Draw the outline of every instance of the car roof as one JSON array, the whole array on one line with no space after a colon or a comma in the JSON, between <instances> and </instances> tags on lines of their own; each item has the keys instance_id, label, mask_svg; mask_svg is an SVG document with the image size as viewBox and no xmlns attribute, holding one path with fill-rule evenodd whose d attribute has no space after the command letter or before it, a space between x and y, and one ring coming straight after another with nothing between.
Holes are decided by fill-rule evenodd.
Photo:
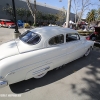
<instances>
[{"instance_id":1,"label":"car roof","mask_svg":"<svg viewBox=\"0 0 100 100\"><path fill-rule=\"evenodd\" d=\"M48 26L44 27L40 27L29 30L39 34L44 37L47 38L49 38L57 35L64 34L70 33L68 34L73 33L79 33L77 31L69 28L65 28L58 26Z\"/></svg>"},{"instance_id":2,"label":"car roof","mask_svg":"<svg viewBox=\"0 0 100 100\"><path fill-rule=\"evenodd\" d=\"M0 19L1 20L6 21L10 21L12 20L4 19Z\"/></svg>"}]
</instances>

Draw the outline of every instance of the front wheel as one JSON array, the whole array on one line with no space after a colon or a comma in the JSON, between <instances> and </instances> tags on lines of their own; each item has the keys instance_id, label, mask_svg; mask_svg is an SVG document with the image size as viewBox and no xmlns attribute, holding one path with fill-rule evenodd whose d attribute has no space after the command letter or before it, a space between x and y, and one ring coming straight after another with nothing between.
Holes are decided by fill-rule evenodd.
<instances>
[{"instance_id":1,"label":"front wheel","mask_svg":"<svg viewBox=\"0 0 100 100\"><path fill-rule=\"evenodd\" d=\"M88 56L90 53L92 49L92 47L90 47L86 52L84 56Z\"/></svg>"}]
</instances>

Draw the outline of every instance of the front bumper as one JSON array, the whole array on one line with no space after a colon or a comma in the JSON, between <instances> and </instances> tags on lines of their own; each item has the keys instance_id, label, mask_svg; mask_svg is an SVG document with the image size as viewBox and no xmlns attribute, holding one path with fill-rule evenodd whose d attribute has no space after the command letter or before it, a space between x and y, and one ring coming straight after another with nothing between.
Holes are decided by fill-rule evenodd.
<instances>
[{"instance_id":1,"label":"front bumper","mask_svg":"<svg viewBox=\"0 0 100 100\"><path fill-rule=\"evenodd\" d=\"M7 81L0 81L0 88L4 87L8 85Z\"/></svg>"}]
</instances>

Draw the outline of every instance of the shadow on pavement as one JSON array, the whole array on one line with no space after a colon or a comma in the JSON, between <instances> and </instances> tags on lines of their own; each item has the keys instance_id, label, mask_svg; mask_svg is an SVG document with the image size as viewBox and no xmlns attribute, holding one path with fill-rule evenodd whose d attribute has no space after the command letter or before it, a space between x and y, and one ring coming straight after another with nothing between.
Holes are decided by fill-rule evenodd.
<instances>
[{"instance_id":1,"label":"shadow on pavement","mask_svg":"<svg viewBox=\"0 0 100 100\"><path fill-rule=\"evenodd\" d=\"M82 80L86 83L87 87L83 87L80 89L78 89L76 84L71 84L72 89L73 93L78 94L76 95L82 96L87 95L90 99L87 100L100 100L100 48L96 48L92 53L92 55L88 57L88 63L90 63L92 67L87 67L89 70L85 72L88 76L90 76L90 78L88 77L84 77Z\"/></svg>"},{"instance_id":2,"label":"shadow on pavement","mask_svg":"<svg viewBox=\"0 0 100 100\"><path fill-rule=\"evenodd\" d=\"M100 69L100 52L95 50L93 50L91 54L87 57L83 57L79 59L68 64L67 64L61 68L57 70L56 69L49 72L42 78L38 79L34 79L34 78L24 81L10 85L10 88L12 92L17 93L23 93L29 91L38 87L40 87L50 84L63 78L68 76L68 75L72 74L76 71L80 70L82 68L87 66L91 64L91 65L95 67L91 68L91 71L90 72L86 72L86 74L91 75L93 75L95 77L95 81L89 79L84 78L84 79L82 80L87 82L87 85L89 85L89 88L88 89L84 89L84 87L81 91L80 94L84 94L91 95L89 91L92 91L93 87L96 89L96 88L100 90L100 86L96 81L100 81L100 79L96 74L96 73L100 73L100 72L97 71L97 67L98 68ZM75 85L76 84L71 84L73 92L77 93L79 95L77 92L74 91L77 91L77 89ZM96 90L94 90L97 95L98 91ZM93 98L92 95L91 98ZM93 100L95 100L94 98Z\"/></svg>"}]
</instances>

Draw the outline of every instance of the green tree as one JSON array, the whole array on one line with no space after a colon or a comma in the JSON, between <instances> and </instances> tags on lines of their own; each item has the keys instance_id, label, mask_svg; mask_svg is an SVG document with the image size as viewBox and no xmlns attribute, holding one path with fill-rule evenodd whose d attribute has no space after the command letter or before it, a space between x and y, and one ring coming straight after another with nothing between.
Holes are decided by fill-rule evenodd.
<instances>
[{"instance_id":1,"label":"green tree","mask_svg":"<svg viewBox=\"0 0 100 100\"><path fill-rule=\"evenodd\" d=\"M27 23L28 22L28 18L32 15L31 14L30 10L25 9L25 13Z\"/></svg>"},{"instance_id":2,"label":"green tree","mask_svg":"<svg viewBox=\"0 0 100 100\"><path fill-rule=\"evenodd\" d=\"M17 8L16 11L17 15L21 18L22 21L22 19L25 15L25 9L23 8Z\"/></svg>"},{"instance_id":3,"label":"green tree","mask_svg":"<svg viewBox=\"0 0 100 100\"><path fill-rule=\"evenodd\" d=\"M52 14L49 14L43 13L39 11L38 10L36 16L37 14L37 20L45 20L43 21L47 20L49 23L51 20L54 21L56 20L56 15Z\"/></svg>"},{"instance_id":4,"label":"green tree","mask_svg":"<svg viewBox=\"0 0 100 100\"><path fill-rule=\"evenodd\" d=\"M13 16L13 10L12 6L5 6L7 7L3 7L3 11L4 11L11 16Z\"/></svg>"},{"instance_id":5,"label":"green tree","mask_svg":"<svg viewBox=\"0 0 100 100\"><path fill-rule=\"evenodd\" d=\"M86 20L88 21L86 22L91 22L96 21L96 11L97 10L93 9L89 12L88 12Z\"/></svg>"},{"instance_id":6,"label":"green tree","mask_svg":"<svg viewBox=\"0 0 100 100\"><path fill-rule=\"evenodd\" d=\"M100 7L97 11L97 20L100 20Z\"/></svg>"},{"instance_id":7,"label":"green tree","mask_svg":"<svg viewBox=\"0 0 100 100\"><path fill-rule=\"evenodd\" d=\"M37 10L37 14L35 15L37 15L37 19L41 20L42 18L42 12L38 11Z\"/></svg>"},{"instance_id":8,"label":"green tree","mask_svg":"<svg viewBox=\"0 0 100 100\"><path fill-rule=\"evenodd\" d=\"M58 11L60 12L56 14L56 20L62 23L63 23L66 17L64 12L62 11Z\"/></svg>"}]
</instances>

